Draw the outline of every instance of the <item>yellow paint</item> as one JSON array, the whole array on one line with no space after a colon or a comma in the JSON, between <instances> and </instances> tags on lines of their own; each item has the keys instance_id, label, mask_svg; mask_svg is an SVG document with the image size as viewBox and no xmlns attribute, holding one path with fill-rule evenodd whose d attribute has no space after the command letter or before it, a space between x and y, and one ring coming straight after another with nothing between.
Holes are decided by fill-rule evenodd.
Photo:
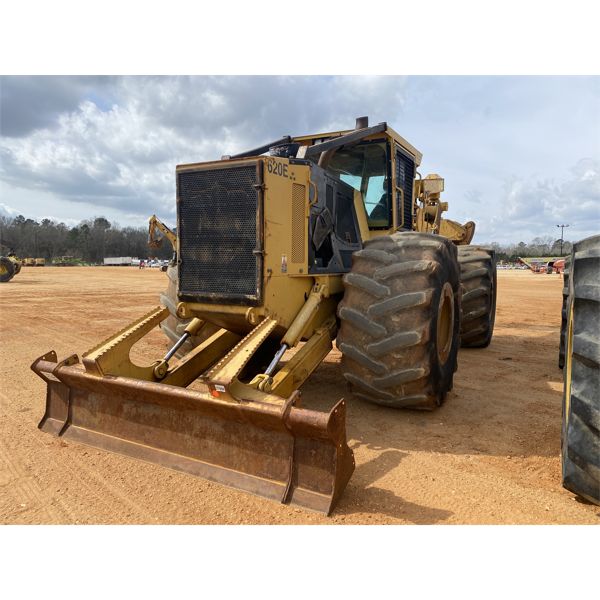
<instances>
[{"instance_id":1,"label":"yellow paint","mask_svg":"<svg viewBox=\"0 0 600 600\"><path fill-rule=\"evenodd\" d=\"M156 232L159 231L171 244L175 252L177 249L177 238L176 234L154 215L152 215L149 220L148 246L154 248L162 246L162 238L158 237Z\"/></svg>"},{"instance_id":2,"label":"yellow paint","mask_svg":"<svg viewBox=\"0 0 600 600\"><path fill-rule=\"evenodd\" d=\"M268 320L270 334L293 346L300 340L314 340L276 383L288 394L310 373L335 335L335 312L343 294L342 274L323 276L309 275L308 255L310 203L317 193L316 185L310 179L310 165L292 163L288 158L265 156L180 165L176 171L224 169L247 164L262 163L263 183L262 217L263 221L263 277L262 302L260 306L238 306L190 302L178 303L178 315L183 318L198 317L241 335L246 335ZM433 233L441 233L458 243L466 243L473 230L456 222L442 219L441 215L449 206L439 199L445 183L439 175L430 175L423 179L414 179L413 198L414 230ZM392 226L388 229L369 229L367 213L361 191L354 190L354 204L362 241L393 233L404 225L404 210L398 210L397 198L405 193L396 180L396 150L400 149L413 157L416 167L421 164L422 154L390 127L385 131L370 136L364 140L386 140L390 147L392 204ZM350 131L338 131L291 138L293 142L306 146L342 135ZM440 338L446 339L450 312L445 305L440 315Z\"/></svg>"}]
</instances>

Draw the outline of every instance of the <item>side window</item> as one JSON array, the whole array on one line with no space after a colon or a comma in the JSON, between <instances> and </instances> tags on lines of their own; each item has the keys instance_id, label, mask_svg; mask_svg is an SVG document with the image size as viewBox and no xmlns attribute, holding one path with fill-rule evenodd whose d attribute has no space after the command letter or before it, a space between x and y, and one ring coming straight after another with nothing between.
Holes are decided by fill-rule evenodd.
<instances>
[{"instance_id":1,"label":"side window","mask_svg":"<svg viewBox=\"0 0 600 600\"><path fill-rule=\"evenodd\" d=\"M361 178L358 176L345 173L339 173L340 179L351 186L356 190L360 191L361 187Z\"/></svg>"},{"instance_id":2,"label":"side window","mask_svg":"<svg viewBox=\"0 0 600 600\"><path fill-rule=\"evenodd\" d=\"M364 200L370 226L379 227L385 227L389 226L389 196L387 192L387 178L383 175L376 175L368 178L367 191Z\"/></svg>"},{"instance_id":3,"label":"side window","mask_svg":"<svg viewBox=\"0 0 600 600\"><path fill-rule=\"evenodd\" d=\"M342 148L334 154L327 169L337 174L341 180L347 183L362 194L370 228L390 228L392 221L391 195L388 184L388 171L387 148L385 142L364 142L350 148Z\"/></svg>"}]
</instances>

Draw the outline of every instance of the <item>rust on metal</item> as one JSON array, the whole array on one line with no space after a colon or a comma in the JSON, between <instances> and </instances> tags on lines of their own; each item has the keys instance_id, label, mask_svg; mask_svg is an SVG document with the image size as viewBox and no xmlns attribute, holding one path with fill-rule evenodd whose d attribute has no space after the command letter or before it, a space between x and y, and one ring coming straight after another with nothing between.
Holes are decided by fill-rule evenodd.
<instances>
[{"instance_id":1,"label":"rust on metal","mask_svg":"<svg viewBox=\"0 0 600 600\"><path fill-rule=\"evenodd\" d=\"M248 397L229 397L237 392L243 395L248 387L239 383L221 397L211 396L211 382L197 382L194 389L122 376L97 376L87 373L75 355L59 363L53 351L35 360L31 369L47 383L46 410L39 427L42 431L106 450L123 454L198 476L261 496L330 514L354 469L353 454L346 442L344 400L340 401L328 414L297 407L298 391L286 399L252 390Z\"/></svg>"}]
</instances>

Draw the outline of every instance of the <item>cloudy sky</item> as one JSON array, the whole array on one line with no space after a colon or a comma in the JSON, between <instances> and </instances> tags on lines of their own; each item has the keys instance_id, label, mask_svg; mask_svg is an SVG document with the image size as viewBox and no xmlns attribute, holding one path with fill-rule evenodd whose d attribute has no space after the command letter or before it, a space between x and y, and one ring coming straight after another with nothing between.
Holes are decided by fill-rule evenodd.
<instances>
[{"instance_id":1,"label":"cloudy sky","mask_svg":"<svg viewBox=\"0 0 600 600\"><path fill-rule=\"evenodd\" d=\"M369 115L371 125L385 120L424 154L420 173L436 172L445 177L450 219L477 221L476 243L528 241L537 236L558 236L557 223L571 224L564 237L575 240L600 232L600 77L346 77L323 76L301 77L201 77L32 77L3 76L0 80L0 214L12 216L20 214L37 219L46 217L73 224L85 218L103 216L122 225L144 226L152 212L174 225L175 164L208 160L247 149L277 137L352 127L356 116Z\"/></svg>"}]
</instances>

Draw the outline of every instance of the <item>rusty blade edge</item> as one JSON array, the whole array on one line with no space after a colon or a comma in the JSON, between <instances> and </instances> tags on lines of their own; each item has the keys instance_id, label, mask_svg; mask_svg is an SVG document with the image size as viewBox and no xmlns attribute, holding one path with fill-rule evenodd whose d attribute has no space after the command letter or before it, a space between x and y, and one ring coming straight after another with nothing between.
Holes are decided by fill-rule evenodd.
<instances>
[{"instance_id":1,"label":"rusty blade edge","mask_svg":"<svg viewBox=\"0 0 600 600\"><path fill-rule=\"evenodd\" d=\"M286 483L280 482L220 466L141 444L74 426L69 426L61 437L79 443L93 447L119 455L123 455L152 464L211 481L232 489L249 493L255 496L275 501L280 501L285 491ZM293 504L321 513L329 514L333 506L333 497L310 490L295 488L293 496Z\"/></svg>"},{"instance_id":2,"label":"rusty blade edge","mask_svg":"<svg viewBox=\"0 0 600 600\"><path fill-rule=\"evenodd\" d=\"M226 487L278 502L286 495L288 484L238 471L137 443L76 426L69 426L65 429L63 424L55 419L49 418L42 421L38 426L43 432L58 436L58 431L65 431L60 437L118 455L131 457L131 458L217 483ZM351 471L340 490L335 486L332 494L325 494L303 488L295 488L290 496L289 503L308 510L329 515L335 506L351 474Z\"/></svg>"},{"instance_id":3,"label":"rusty blade edge","mask_svg":"<svg viewBox=\"0 0 600 600\"><path fill-rule=\"evenodd\" d=\"M72 357L57 364L55 353L47 353L32 363L32 370L47 383L46 411L39 425L42 431L113 452L125 455L194 475L273 500L288 502L312 510L329 514L343 491L354 469L353 453L346 444L344 402L340 401L329 414L288 406L283 398L281 407L254 402L240 404L221 401L201 392L152 382L147 382L118 377L98 377L89 375L79 366L74 366ZM259 431L267 438L275 433L289 435L298 440L313 439L319 449L328 455L325 480L321 472L319 486L314 487L305 470L311 468L311 460L305 455L296 455L295 449L290 456L289 477L267 478L250 472L254 466L240 459L242 470L207 461L195 456L186 456L170 449L166 450L129 439L119 431L117 436L83 426L75 408L75 423L71 422L71 391L87 398L87 394L102 394L109 402L117 396L142 405L159 405L160 409L178 411L189 409L209 418L223 419L253 427L256 435ZM274 455L279 461L286 460L288 455L280 451Z\"/></svg>"}]
</instances>

